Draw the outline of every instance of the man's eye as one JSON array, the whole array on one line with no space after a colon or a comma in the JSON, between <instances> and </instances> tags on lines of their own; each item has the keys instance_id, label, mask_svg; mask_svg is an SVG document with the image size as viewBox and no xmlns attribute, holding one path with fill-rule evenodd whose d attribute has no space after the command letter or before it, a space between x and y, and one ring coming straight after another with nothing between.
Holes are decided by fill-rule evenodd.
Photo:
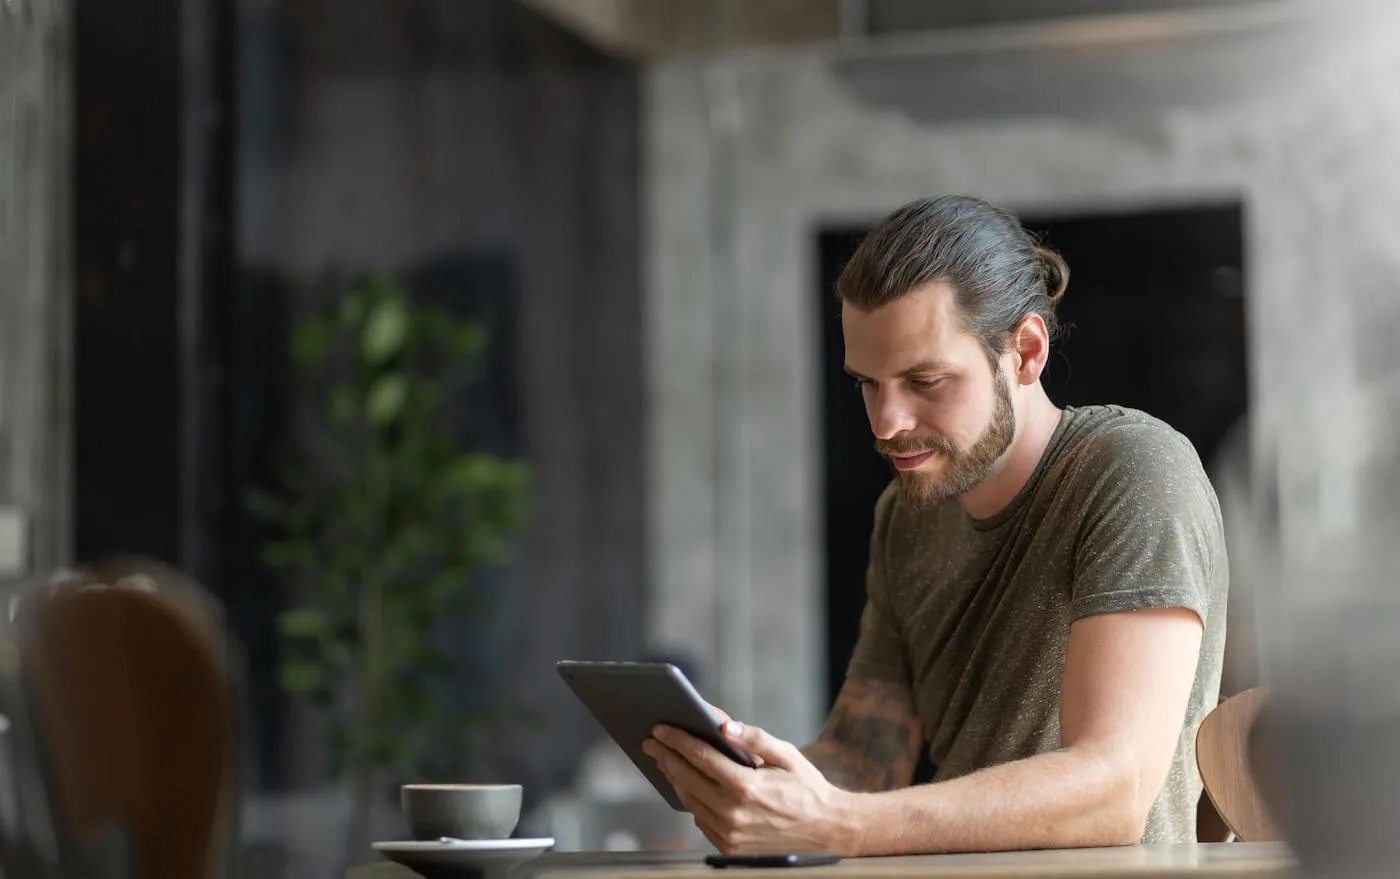
<instances>
[{"instance_id":1,"label":"man's eye","mask_svg":"<svg viewBox=\"0 0 1400 879\"><path fill-rule=\"evenodd\" d=\"M943 382L944 378L940 377L935 378L919 379L911 379L911 384L919 388L927 389L935 387Z\"/></svg>"},{"instance_id":2,"label":"man's eye","mask_svg":"<svg viewBox=\"0 0 1400 879\"><path fill-rule=\"evenodd\" d=\"M854 386L859 390L863 391L868 387L872 386L873 384L869 379L854 379Z\"/></svg>"}]
</instances>

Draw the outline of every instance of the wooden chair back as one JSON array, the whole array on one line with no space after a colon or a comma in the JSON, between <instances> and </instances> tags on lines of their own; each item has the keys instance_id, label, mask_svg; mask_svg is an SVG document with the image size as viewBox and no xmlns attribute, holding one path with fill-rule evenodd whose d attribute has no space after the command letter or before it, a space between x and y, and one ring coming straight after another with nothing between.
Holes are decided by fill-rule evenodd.
<instances>
[{"instance_id":1,"label":"wooden chair back","mask_svg":"<svg viewBox=\"0 0 1400 879\"><path fill-rule=\"evenodd\" d=\"M1283 840L1280 827L1267 808L1256 778L1250 754L1251 733L1268 696L1268 688L1255 687L1228 698L1211 711L1199 726L1196 742L1196 756L1206 795L1237 840L1252 842Z\"/></svg>"},{"instance_id":2,"label":"wooden chair back","mask_svg":"<svg viewBox=\"0 0 1400 879\"><path fill-rule=\"evenodd\" d=\"M12 621L44 763L53 822L64 838L90 850L117 848L133 879L213 879L224 874L232 838L236 804L236 700L228 650L220 619L197 587L170 569L144 563L116 562L94 567L39 588L21 598Z\"/></svg>"}]
</instances>

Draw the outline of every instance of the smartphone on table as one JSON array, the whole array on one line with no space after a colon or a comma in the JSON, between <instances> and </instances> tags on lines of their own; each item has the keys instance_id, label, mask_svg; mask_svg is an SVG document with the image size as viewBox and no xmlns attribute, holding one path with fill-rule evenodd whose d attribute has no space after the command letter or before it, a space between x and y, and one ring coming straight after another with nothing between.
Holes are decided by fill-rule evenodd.
<instances>
[{"instance_id":1,"label":"smartphone on table","mask_svg":"<svg viewBox=\"0 0 1400 879\"><path fill-rule=\"evenodd\" d=\"M781 854L737 854L733 855L717 854L707 856L704 863L715 868L768 868L821 866L839 863L842 858L833 852L804 852Z\"/></svg>"}]
</instances>

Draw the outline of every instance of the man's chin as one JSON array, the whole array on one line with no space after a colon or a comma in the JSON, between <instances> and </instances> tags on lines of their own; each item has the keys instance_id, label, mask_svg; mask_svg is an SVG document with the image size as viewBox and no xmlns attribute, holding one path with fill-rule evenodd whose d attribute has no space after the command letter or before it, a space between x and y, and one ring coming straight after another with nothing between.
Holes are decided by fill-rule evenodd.
<instances>
[{"instance_id":1,"label":"man's chin","mask_svg":"<svg viewBox=\"0 0 1400 879\"><path fill-rule=\"evenodd\" d=\"M951 499L946 480L919 470L898 472L898 489L905 502L916 508L927 508Z\"/></svg>"}]
</instances>

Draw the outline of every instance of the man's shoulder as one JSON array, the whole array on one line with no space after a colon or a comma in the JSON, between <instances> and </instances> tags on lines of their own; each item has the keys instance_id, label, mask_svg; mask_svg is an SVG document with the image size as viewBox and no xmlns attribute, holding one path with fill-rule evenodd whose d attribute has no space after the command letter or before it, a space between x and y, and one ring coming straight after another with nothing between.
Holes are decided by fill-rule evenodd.
<instances>
[{"instance_id":1,"label":"man's shoulder","mask_svg":"<svg viewBox=\"0 0 1400 879\"><path fill-rule=\"evenodd\" d=\"M1086 520L1116 519L1125 516L1145 521L1192 520L1219 531L1220 511L1215 489L1191 440L1160 419L1141 411L1119 406L1098 406L1066 412L1077 421L1068 426L1077 433L1056 462L1058 477L1048 480L1058 508Z\"/></svg>"},{"instance_id":2,"label":"man's shoulder","mask_svg":"<svg viewBox=\"0 0 1400 879\"><path fill-rule=\"evenodd\" d=\"M1156 473L1172 476L1204 476L1204 469L1197 451L1188 438L1164 421L1143 411L1123 406L1108 404L1066 409L1064 417L1068 420L1060 460L1088 474L1122 473L1144 478Z\"/></svg>"}]
</instances>

